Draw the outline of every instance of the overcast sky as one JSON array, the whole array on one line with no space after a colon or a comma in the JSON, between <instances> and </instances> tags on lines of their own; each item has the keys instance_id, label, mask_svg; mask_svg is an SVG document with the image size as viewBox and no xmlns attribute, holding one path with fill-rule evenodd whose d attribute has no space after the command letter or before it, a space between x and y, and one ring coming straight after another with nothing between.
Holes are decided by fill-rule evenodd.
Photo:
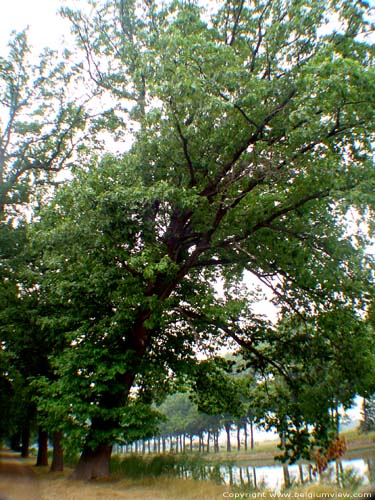
<instances>
[{"instance_id":1,"label":"overcast sky","mask_svg":"<svg viewBox=\"0 0 375 500\"><path fill-rule=\"evenodd\" d=\"M10 36L12 30L20 31L29 26L29 38L30 42L37 53L41 52L44 47L57 48L63 46L62 37L64 33L69 33L69 23L61 18L57 13L58 9L64 4L64 0L11 0L6 2L6 8L4 5L1 12L0 21L0 53L3 53ZM69 5L73 5L77 2L71 0Z\"/></svg>"}]
</instances>

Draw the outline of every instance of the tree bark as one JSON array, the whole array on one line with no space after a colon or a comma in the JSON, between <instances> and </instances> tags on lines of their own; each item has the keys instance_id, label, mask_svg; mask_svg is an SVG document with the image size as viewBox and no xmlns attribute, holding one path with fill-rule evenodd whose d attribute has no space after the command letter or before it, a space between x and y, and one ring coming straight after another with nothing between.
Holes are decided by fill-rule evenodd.
<instances>
[{"instance_id":1,"label":"tree bark","mask_svg":"<svg viewBox=\"0 0 375 500\"><path fill-rule=\"evenodd\" d=\"M64 467L63 453L62 440L63 435L61 432L55 431L53 434L53 456L50 470L54 472L61 471L63 471Z\"/></svg>"},{"instance_id":2,"label":"tree bark","mask_svg":"<svg viewBox=\"0 0 375 500\"><path fill-rule=\"evenodd\" d=\"M219 453L219 430L217 430L214 435L214 449L215 453Z\"/></svg>"},{"instance_id":3,"label":"tree bark","mask_svg":"<svg viewBox=\"0 0 375 500\"><path fill-rule=\"evenodd\" d=\"M289 469L287 464L283 464L283 468L284 484L286 488L289 488L291 486L291 482L290 478Z\"/></svg>"},{"instance_id":4,"label":"tree bark","mask_svg":"<svg viewBox=\"0 0 375 500\"><path fill-rule=\"evenodd\" d=\"M252 419L250 422L250 446L253 451L254 448L254 425Z\"/></svg>"},{"instance_id":5,"label":"tree bark","mask_svg":"<svg viewBox=\"0 0 375 500\"><path fill-rule=\"evenodd\" d=\"M230 431L231 425L227 423L224 424L224 425L227 436L227 452L231 452L231 442Z\"/></svg>"},{"instance_id":6,"label":"tree bark","mask_svg":"<svg viewBox=\"0 0 375 500\"><path fill-rule=\"evenodd\" d=\"M108 477L110 473L110 459L112 451L112 445L99 444L95 449L85 446L82 453L78 464L74 472L71 477L74 479L89 480Z\"/></svg>"},{"instance_id":7,"label":"tree bark","mask_svg":"<svg viewBox=\"0 0 375 500\"><path fill-rule=\"evenodd\" d=\"M28 423L25 423L22 429L21 442L21 454L22 458L28 458L29 456L30 436L30 427Z\"/></svg>"},{"instance_id":8,"label":"tree bark","mask_svg":"<svg viewBox=\"0 0 375 500\"><path fill-rule=\"evenodd\" d=\"M46 431L40 427L38 429L38 450L36 466L48 466L48 435L47 431Z\"/></svg>"},{"instance_id":9,"label":"tree bark","mask_svg":"<svg viewBox=\"0 0 375 500\"><path fill-rule=\"evenodd\" d=\"M244 446L246 452L248 449L248 440L247 423L245 419L244 421L243 427L244 429Z\"/></svg>"},{"instance_id":10,"label":"tree bark","mask_svg":"<svg viewBox=\"0 0 375 500\"><path fill-rule=\"evenodd\" d=\"M20 452L22 451L21 440L21 434L20 432L16 432L18 433L13 434L10 439L10 446L13 451Z\"/></svg>"}]
</instances>

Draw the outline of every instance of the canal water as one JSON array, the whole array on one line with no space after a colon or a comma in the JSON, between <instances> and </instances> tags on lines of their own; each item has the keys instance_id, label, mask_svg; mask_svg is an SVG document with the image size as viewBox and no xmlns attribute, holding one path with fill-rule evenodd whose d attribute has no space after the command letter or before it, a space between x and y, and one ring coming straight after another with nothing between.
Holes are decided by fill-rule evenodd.
<instances>
[{"instance_id":1,"label":"canal water","mask_svg":"<svg viewBox=\"0 0 375 500\"><path fill-rule=\"evenodd\" d=\"M292 484L300 484L307 481L318 482L322 479L340 483L345 480L352 480L365 485L375 481L375 457L371 458L346 460L331 464L321 477L312 474L312 466L308 464L289 465L288 467L282 465L264 466L259 466L255 467L251 466L233 465L220 465L220 479L226 484L244 484L249 485L255 488L268 488L274 490L280 490L285 483L285 474L289 474L289 479Z\"/></svg>"}]
</instances>

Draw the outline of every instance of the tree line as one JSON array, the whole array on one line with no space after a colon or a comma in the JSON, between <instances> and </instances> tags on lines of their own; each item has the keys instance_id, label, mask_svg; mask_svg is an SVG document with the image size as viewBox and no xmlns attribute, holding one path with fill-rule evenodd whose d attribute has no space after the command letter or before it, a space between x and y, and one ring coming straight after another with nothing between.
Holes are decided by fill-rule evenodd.
<instances>
[{"instance_id":1,"label":"tree line","mask_svg":"<svg viewBox=\"0 0 375 500\"><path fill-rule=\"evenodd\" d=\"M38 431L39 464L45 463L47 435L54 441L54 467L62 467L62 448L81 452L74 477L90 479L108 475L113 446L151 437L162 424L158 407L167 396L188 387L199 411L212 415L246 416L242 409L259 408L259 424L279 432L283 459L291 462L310 456L315 449L328 450L333 443L341 406L349 408L358 394L368 398L375 392L373 277L374 259L368 249L373 237L374 181L373 158L375 83L371 9L365 2L320 0L312 3L221 0L211 9L197 2L112 1L88 2L86 10L62 9L76 39L76 49L58 54L47 49L36 64L29 63L26 33L15 34L0 61L1 116L0 155L1 288L0 335L1 437L27 453L32 427ZM243 280L247 274L270 291L280 314L274 324L255 311L261 292ZM222 356L223 349L235 353L232 361Z\"/></svg>"}]
</instances>

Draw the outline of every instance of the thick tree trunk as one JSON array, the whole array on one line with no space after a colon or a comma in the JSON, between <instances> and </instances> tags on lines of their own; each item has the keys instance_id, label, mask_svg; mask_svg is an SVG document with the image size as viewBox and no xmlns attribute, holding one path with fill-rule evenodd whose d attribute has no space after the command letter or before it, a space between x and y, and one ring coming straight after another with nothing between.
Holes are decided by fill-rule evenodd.
<instances>
[{"instance_id":1,"label":"thick tree trunk","mask_svg":"<svg viewBox=\"0 0 375 500\"><path fill-rule=\"evenodd\" d=\"M74 472L71 477L74 479L89 480L108 477L110 473L110 461L112 450L112 445L99 444L95 449L85 446L82 453L78 464Z\"/></svg>"},{"instance_id":2,"label":"thick tree trunk","mask_svg":"<svg viewBox=\"0 0 375 500\"><path fill-rule=\"evenodd\" d=\"M36 466L48 466L48 433L40 427L38 429L38 450Z\"/></svg>"},{"instance_id":3,"label":"thick tree trunk","mask_svg":"<svg viewBox=\"0 0 375 500\"><path fill-rule=\"evenodd\" d=\"M59 471L63 471L64 466L63 455L62 438L63 436L61 432L55 431L53 434L53 455L51 467L51 471L55 472Z\"/></svg>"}]
</instances>

